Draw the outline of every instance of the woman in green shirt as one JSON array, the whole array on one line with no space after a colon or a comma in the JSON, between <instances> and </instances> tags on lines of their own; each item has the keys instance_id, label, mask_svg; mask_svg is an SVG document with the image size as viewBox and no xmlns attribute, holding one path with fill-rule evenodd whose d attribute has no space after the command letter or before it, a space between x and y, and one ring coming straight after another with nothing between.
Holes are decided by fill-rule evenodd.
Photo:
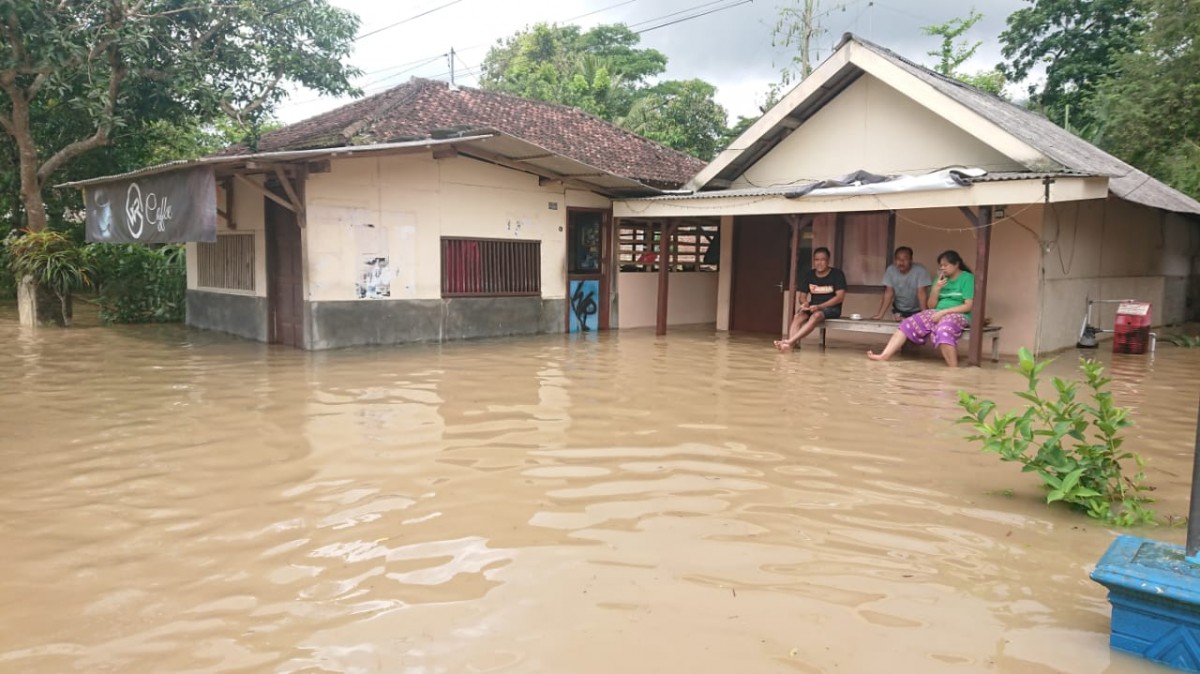
<instances>
[{"instance_id":1,"label":"woman in green shirt","mask_svg":"<svg viewBox=\"0 0 1200 674\"><path fill-rule=\"evenodd\" d=\"M949 250L938 255L940 275L933 285L928 300L927 309L900 322L898 329L882 352L877 354L869 350L868 357L873 360L886 361L896 354L907 340L919 345L925 344L931 335L933 344L941 353L948 366L957 367L957 341L969 324L974 294L974 276L957 251Z\"/></svg>"}]
</instances>

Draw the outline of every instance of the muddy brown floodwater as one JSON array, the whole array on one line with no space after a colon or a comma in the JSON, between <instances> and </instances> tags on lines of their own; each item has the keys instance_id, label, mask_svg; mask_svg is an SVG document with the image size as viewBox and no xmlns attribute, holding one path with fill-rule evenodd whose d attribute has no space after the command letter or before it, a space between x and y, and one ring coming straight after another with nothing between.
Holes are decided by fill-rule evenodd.
<instances>
[{"instance_id":1,"label":"muddy brown floodwater","mask_svg":"<svg viewBox=\"0 0 1200 674\"><path fill-rule=\"evenodd\" d=\"M1019 379L995 366L949 371L935 360L870 363L857 345L780 356L767 340L677 329L663 341L641 331L573 339L556 336L308 354L170 326L21 331L7 307L0 310L0 547L0 670L16 672L917 672L1166 672L1108 649L1109 610L1103 589L1086 577L1116 532L1058 508L1044 507L1031 477L968 444L956 426L955 391L965 387L1010 401ZM1154 358L1099 354L1112 371L1117 402L1137 408L1129 444L1148 457L1162 516L1186 513L1200 351L1164 346ZM1144 535L1182 544L1184 530L1162 526ZM1051 367L1061 375L1075 372L1070 352Z\"/></svg>"}]
</instances>

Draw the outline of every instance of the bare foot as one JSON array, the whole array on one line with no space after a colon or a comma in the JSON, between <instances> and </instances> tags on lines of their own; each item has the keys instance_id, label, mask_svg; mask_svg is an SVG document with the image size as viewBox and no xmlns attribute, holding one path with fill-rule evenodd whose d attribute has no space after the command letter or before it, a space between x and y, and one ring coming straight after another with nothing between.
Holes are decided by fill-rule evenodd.
<instances>
[{"instance_id":1,"label":"bare foot","mask_svg":"<svg viewBox=\"0 0 1200 674\"><path fill-rule=\"evenodd\" d=\"M775 340L773 343L775 348L778 350L783 350L783 345L787 342L784 340Z\"/></svg>"},{"instance_id":2,"label":"bare foot","mask_svg":"<svg viewBox=\"0 0 1200 674\"><path fill-rule=\"evenodd\" d=\"M782 341L779 345L780 351L787 352L793 350L793 344L786 341Z\"/></svg>"},{"instance_id":3,"label":"bare foot","mask_svg":"<svg viewBox=\"0 0 1200 674\"><path fill-rule=\"evenodd\" d=\"M867 356L870 360L882 362L889 360L889 358L881 354L876 354L872 351L868 351Z\"/></svg>"}]
</instances>

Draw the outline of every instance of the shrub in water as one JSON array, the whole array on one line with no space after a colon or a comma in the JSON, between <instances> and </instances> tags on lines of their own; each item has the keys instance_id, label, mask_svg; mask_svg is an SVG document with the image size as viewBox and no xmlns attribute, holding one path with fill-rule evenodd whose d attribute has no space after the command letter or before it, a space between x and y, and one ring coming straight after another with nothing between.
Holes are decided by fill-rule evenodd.
<instances>
[{"instance_id":1,"label":"shrub in water","mask_svg":"<svg viewBox=\"0 0 1200 674\"><path fill-rule=\"evenodd\" d=\"M157 247L134 244L105 244L97 243L86 246L86 257L95 277L101 320L107 323L157 323L182 321L185 313L186 273L184 245L168 245Z\"/></svg>"},{"instance_id":2,"label":"shrub in water","mask_svg":"<svg viewBox=\"0 0 1200 674\"><path fill-rule=\"evenodd\" d=\"M1000 455L1002 460L1022 463L1024 471L1036 473L1047 491L1047 503L1063 501L1093 517L1121 526L1154 523L1155 515L1146 505L1151 502L1146 493L1152 489L1144 484L1143 461L1137 454L1122 449L1121 430L1131 425L1127 409L1115 406L1110 392L1105 389L1111 380L1103 376L1103 367L1094 360L1081 359L1080 365L1091 401L1076 400L1080 384L1055 377L1052 381L1057 395L1044 399L1038 391L1039 375L1051 361L1038 362L1027 349L1021 348L1017 367L1009 367L1026 379L1027 388L1016 394L1028 403L1024 410L998 413L994 402L963 391L959 392L959 405L968 413L958 422L971 426L974 432L968 439L982 443L982 450ZM1138 471L1130 477L1123 471L1122 462L1134 462Z\"/></svg>"}]
</instances>

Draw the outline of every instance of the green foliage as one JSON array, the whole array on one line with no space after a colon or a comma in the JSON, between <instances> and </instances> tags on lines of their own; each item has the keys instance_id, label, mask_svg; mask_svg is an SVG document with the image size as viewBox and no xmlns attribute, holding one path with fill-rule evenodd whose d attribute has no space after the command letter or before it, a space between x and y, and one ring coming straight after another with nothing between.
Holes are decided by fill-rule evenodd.
<instances>
[{"instance_id":1,"label":"green foliage","mask_svg":"<svg viewBox=\"0 0 1200 674\"><path fill-rule=\"evenodd\" d=\"M560 26L542 23L516 33L490 49L483 62L480 83L484 89L579 107L606 120L612 121L627 115L636 98L648 87L647 80L666 71L667 57L657 50L637 48L640 37L623 25L600 25L584 33L575 25Z\"/></svg>"},{"instance_id":2,"label":"green foliage","mask_svg":"<svg viewBox=\"0 0 1200 674\"><path fill-rule=\"evenodd\" d=\"M484 89L517 95L522 97L574 106L673 148L709 160L723 144L727 134L725 110L713 100L717 89L702 80L666 81L650 86L649 80L665 71L668 58L654 49L636 48L641 38L624 25L601 25L584 32L577 26L556 26L542 23L519 32L492 48L484 59L480 81Z\"/></svg>"},{"instance_id":3,"label":"green foliage","mask_svg":"<svg viewBox=\"0 0 1200 674\"><path fill-rule=\"evenodd\" d=\"M1041 111L1055 123L1074 131L1091 127L1097 120L1091 101L1099 83L1119 69L1118 54L1133 50L1145 25L1144 14L1136 0L1025 0L1030 6L1016 11L1008 17L1007 28L1000 36L1004 61L998 68L1010 81L1024 81L1041 66L1045 66L1045 79L1029 86L1030 106Z\"/></svg>"},{"instance_id":4,"label":"green foliage","mask_svg":"<svg viewBox=\"0 0 1200 674\"><path fill-rule=\"evenodd\" d=\"M938 62L933 69L944 75L954 77L962 64L971 58L982 44L982 40L969 44L964 41L959 42L959 38L967 32L985 16L972 8L967 18L955 18L945 23L921 27L926 36L936 36L942 39L940 49L927 52L928 55L938 58Z\"/></svg>"},{"instance_id":5,"label":"green foliage","mask_svg":"<svg viewBox=\"0 0 1200 674\"><path fill-rule=\"evenodd\" d=\"M358 71L346 65L358 24L356 17L321 0L231 0L219 3L181 3L177 0L107 0L103 2L30 2L26 0L0 0L0 14L6 18L0 33L0 95L0 156L12 157L18 170L0 180L0 196L20 203L25 227L43 230L65 206L51 199L49 215L44 197L53 178L76 159L113 143L135 149L160 147L147 136L169 131L197 132L228 115L243 129L254 129L285 94L282 84L289 83L336 95L355 91L348 80ZM99 162L91 173L116 172L111 164Z\"/></svg>"},{"instance_id":6,"label":"green foliage","mask_svg":"<svg viewBox=\"0 0 1200 674\"><path fill-rule=\"evenodd\" d=\"M925 35L941 37L942 42L939 49L927 52L928 55L938 58L938 63L934 66L934 70L948 77L952 77L969 85L997 96L1002 96L1006 78L999 70L983 71L973 74L960 73L959 68L976 53L983 41L968 43L960 38L979 22L984 16L973 8L967 17L954 19L942 24L923 26L922 31Z\"/></svg>"},{"instance_id":7,"label":"green foliage","mask_svg":"<svg viewBox=\"0 0 1200 674\"><path fill-rule=\"evenodd\" d=\"M706 82L694 79L685 81L668 81L654 87L636 101L627 116L619 121L620 125L636 133L704 160L711 160L723 146L727 131L727 113L714 99L716 88Z\"/></svg>"},{"instance_id":8,"label":"green foliage","mask_svg":"<svg viewBox=\"0 0 1200 674\"><path fill-rule=\"evenodd\" d=\"M97 244L89 244L85 250L85 258L94 276L97 289L101 320L107 323L158 323L183 321L185 311L186 283L185 247L179 244L156 247L134 244Z\"/></svg>"},{"instance_id":9,"label":"green foliage","mask_svg":"<svg viewBox=\"0 0 1200 674\"><path fill-rule=\"evenodd\" d=\"M1043 398L1038 390L1040 372L1052 361L1037 362L1027 349L1020 348L1018 365L1010 368L1025 378L1028 387L1016 395L1028 403L1023 411L998 413L996 403L963 391L959 392L959 404L968 414L958 421L974 430L968 439L980 442L984 451L998 454L1002 460L1022 463L1023 471L1037 473L1047 491L1046 503L1062 501L1094 518L1122 526L1153 523L1155 515L1146 505L1152 501L1145 493L1152 489L1145 485L1141 457L1123 449L1122 429L1132 425L1127 409L1114 405L1111 393L1105 390L1111 380L1104 377L1102 365L1092 360L1081 360L1080 364L1091 401L1077 401L1079 384L1055 377L1052 381L1056 394L1055 398ZM1132 478L1122 471L1122 462L1134 461L1139 470Z\"/></svg>"},{"instance_id":10,"label":"green foliage","mask_svg":"<svg viewBox=\"0 0 1200 674\"><path fill-rule=\"evenodd\" d=\"M1195 198L1200 198L1200 102L1200 39L1200 0L1144 0L1137 6L1149 19L1149 27L1142 35L1136 47L1116 58L1115 74L1100 85L1097 96L1099 112L1105 123L1100 141L1103 147L1123 159Z\"/></svg>"},{"instance_id":11,"label":"green foliage","mask_svg":"<svg viewBox=\"0 0 1200 674\"><path fill-rule=\"evenodd\" d=\"M71 312L70 307L71 293L91 284L91 276L80 247L64 234L49 229L38 232L25 232L23 236L10 236L4 240L7 261L16 279L30 278L36 285L53 293L61 304L64 323L69 326Z\"/></svg>"},{"instance_id":12,"label":"green foliage","mask_svg":"<svg viewBox=\"0 0 1200 674\"><path fill-rule=\"evenodd\" d=\"M1173 345L1186 348L1200 348L1200 335L1195 335L1175 334L1166 336L1165 339Z\"/></svg>"}]
</instances>

